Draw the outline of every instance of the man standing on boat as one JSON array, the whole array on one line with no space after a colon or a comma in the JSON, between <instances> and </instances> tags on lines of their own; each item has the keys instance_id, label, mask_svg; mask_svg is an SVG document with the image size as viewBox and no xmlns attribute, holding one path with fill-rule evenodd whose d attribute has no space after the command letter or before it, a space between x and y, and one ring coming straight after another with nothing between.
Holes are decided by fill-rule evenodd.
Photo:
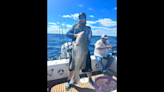
<instances>
[{"instance_id":1,"label":"man standing on boat","mask_svg":"<svg viewBox=\"0 0 164 92\"><path fill-rule=\"evenodd\" d=\"M86 68L82 70L82 72L86 72L88 77L89 77L89 81L92 86L94 86L93 84L93 80L91 78L92 75L91 70L92 72L91 63L90 55L89 46L91 41L92 33L91 28L88 26L86 26L86 14L82 12L79 14L79 16L78 23L73 25L73 27L67 32L66 36L70 38L72 38L72 42L74 42L80 33L80 32L85 31L87 33L88 45L88 52L86 60ZM72 69L70 69L70 65L72 60L72 54L70 51L69 60L69 74L68 81L66 86L66 90L69 90L70 86L70 80L72 77L74 73L74 70Z\"/></svg>"},{"instance_id":2,"label":"man standing on boat","mask_svg":"<svg viewBox=\"0 0 164 92\"><path fill-rule=\"evenodd\" d=\"M101 70L105 76L110 76L113 74L108 70L113 61L114 58L109 55L109 51L107 50L112 49L113 53L117 53L117 51L114 51L113 48L110 47L110 44L107 40L108 38L106 34L104 34L100 37L102 38L95 43L94 55L96 59L98 62L99 66ZM107 64L104 68L103 62L102 64L102 60L103 58L108 60Z\"/></svg>"}]
</instances>

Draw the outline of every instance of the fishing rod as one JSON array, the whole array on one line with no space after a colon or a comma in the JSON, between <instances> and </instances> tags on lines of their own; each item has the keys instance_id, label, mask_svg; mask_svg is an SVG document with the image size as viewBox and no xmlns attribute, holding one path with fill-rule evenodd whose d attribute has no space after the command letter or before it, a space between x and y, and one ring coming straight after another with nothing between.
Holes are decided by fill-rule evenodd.
<instances>
[{"instance_id":1,"label":"fishing rod","mask_svg":"<svg viewBox=\"0 0 164 92\"><path fill-rule=\"evenodd\" d=\"M65 19L64 17L65 29L65 33L66 31L66 24ZM69 50L68 40L68 37L66 37L67 41L67 44ZM67 54L67 50L65 50L66 52ZM66 58L67 60L67 55Z\"/></svg>"},{"instance_id":2,"label":"fishing rod","mask_svg":"<svg viewBox=\"0 0 164 92\"><path fill-rule=\"evenodd\" d=\"M60 51L59 60L61 57L61 48ZM60 33L60 23L59 24L59 35ZM60 17L60 15L58 16ZM59 19L60 22L60 18Z\"/></svg>"},{"instance_id":3,"label":"fishing rod","mask_svg":"<svg viewBox=\"0 0 164 92\"><path fill-rule=\"evenodd\" d=\"M64 39L63 29L62 22L62 18L61 21L61 27L62 31L63 39L64 50L65 52L65 45L64 42L65 44ZM64 55L65 57L65 54Z\"/></svg>"}]
</instances>

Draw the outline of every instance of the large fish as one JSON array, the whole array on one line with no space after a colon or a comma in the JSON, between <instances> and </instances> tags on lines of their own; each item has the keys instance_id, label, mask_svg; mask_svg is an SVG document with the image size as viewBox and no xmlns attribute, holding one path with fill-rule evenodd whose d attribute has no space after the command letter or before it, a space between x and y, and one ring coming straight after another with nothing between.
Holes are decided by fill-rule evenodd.
<instances>
[{"instance_id":1,"label":"large fish","mask_svg":"<svg viewBox=\"0 0 164 92\"><path fill-rule=\"evenodd\" d=\"M72 61L70 67L73 67L74 69L74 73L70 81L71 84L77 84L75 83L79 84L80 82L80 78L79 73L80 69L84 69L86 66L86 59L88 51L88 47L87 38L85 31L82 31L78 36L76 39L75 43L73 44L72 57Z\"/></svg>"}]
</instances>

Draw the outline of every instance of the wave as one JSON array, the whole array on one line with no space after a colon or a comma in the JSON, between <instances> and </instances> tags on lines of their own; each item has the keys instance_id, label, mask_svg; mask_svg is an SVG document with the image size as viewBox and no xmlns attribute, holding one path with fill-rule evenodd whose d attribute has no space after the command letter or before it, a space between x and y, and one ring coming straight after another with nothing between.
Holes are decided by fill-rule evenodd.
<instances>
[{"instance_id":1,"label":"wave","mask_svg":"<svg viewBox=\"0 0 164 92\"><path fill-rule=\"evenodd\" d=\"M50 59L48 60L52 59L54 60L59 59L56 57L59 57L61 48L63 44L63 35L61 34L48 34L47 37L47 60ZM92 56L94 53L94 48L95 48L94 44L100 39L101 39L101 36L92 36L91 43L89 47L90 53ZM117 37L109 36L108 41L108 42L112 43L113 48L116 52L117 50ZM67 41L67 39L65 35L64 36L64 43L66 43ZM68 37L68 42L71 42L73 40L69 38Z\"/></svg>"}]
</instances>

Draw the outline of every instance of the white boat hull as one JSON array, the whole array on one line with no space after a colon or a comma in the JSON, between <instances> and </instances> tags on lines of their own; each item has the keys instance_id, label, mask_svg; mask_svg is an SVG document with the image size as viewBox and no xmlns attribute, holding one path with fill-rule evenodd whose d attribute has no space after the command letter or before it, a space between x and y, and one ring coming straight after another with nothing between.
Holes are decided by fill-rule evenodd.
<instances>
[{"instance_id":1,"label":"white boat hull","mask_svg":"<svg viewBox=\"0 0 164 92\"><path fill-rule=\"evenodd\" d=\"M67 78L69 76L68 73L69 69L68 71L69 59L60 59L62 60L57 60L47 61L47 81L49 81L63 78ZM99 71L100 71L100 69L98 65L98 63L94 55L91 55L91 56L92 72ZM111 56L115 59L113 59L113 63L111 64L110 69L117 73L117 57ZM105 67L106 63L107 65L107 60L105 59L102 60L102 61ZM86 74L84 73L80 70L79 74Z\"/></svg>"}]
</instances>

